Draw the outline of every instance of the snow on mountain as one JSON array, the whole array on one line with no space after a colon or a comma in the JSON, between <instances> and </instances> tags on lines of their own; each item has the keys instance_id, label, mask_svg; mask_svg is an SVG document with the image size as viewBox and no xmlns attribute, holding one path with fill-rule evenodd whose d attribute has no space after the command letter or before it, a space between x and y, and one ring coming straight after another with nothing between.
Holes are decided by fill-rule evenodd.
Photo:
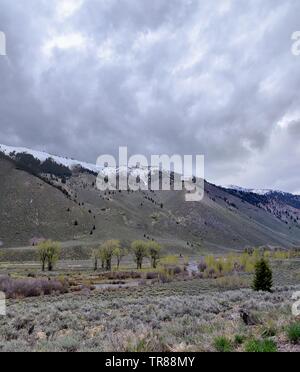
<instances>
[{"instance_id":1,"label":"snow on mountain","mask_svg":"<svg viewBox=\"0 0 300 372\"><path fill-rule=\"evenodd\" d=\"M12 157L12 154L26 153L31 155L42 162L46 161L49 158L53 159L56 163L67 167L71 170L73 167L80 166L85 169L97 173L103 169L93 164L83 162L68 158L56 156L45 152L37 151L26 148L20 147L13 147L0 144L0 152L3 152L6 156Z\"/></svg>"},{"instance_id":2,"label":"snow on mountain","mask_svg":"<svg viewBox=\"0 0 300 372\"><path fill-rule=\"evenodd\" d=\"M139 176L140 178L140 182L144 184L144 185L148 185L149 169L148 167L140 167L139 169L136 167L132 167L128 168L123 166L115 168L107 167L103 168L94 164L84 162L68 158L49 154L49 153L33 150L26 148L20 147L16 147L8 146L0 144L0 151L6 155L12 158L17 154L24 153L32 155L35 158L43 162L50 158L54 160L57 164L65 166L71 170L76 167L79 166L85 169L93 172L99 174L101 171L104 176L110 176L121 175L127 178L128 172L133 178Z\"/></svg>"},{"instance_id":3,"label":"snow on mountain","mask_svg":"<svg viewBox=\"0 0 300 372\"><path fill-rule=\"evenodd\" d=\"M266 189L258 189L244 188L239 186L233 185L228 185L226 186L221 186L224 188L229 190L233 190L246 193L251 193L263 196L275 193L280 194L284 194L282 195L289 194L278 190Z\"/></svg>"},{"instance_id":4,"label":"snow on mountain","mask_svg":"<svg viewBox=\"0 0 300 372\"><path fill-rule=\"evenodd\" d=\"M6 156L12 157L16 154L24 153L32 155L35 158L43 162L50 158L54 160L58 164L65 166L71 170L77 166L79 166L94 173L98 173L102 172L105 176L113 174L117 174L121 175L129 173L132 177L139 176L142 182L146 185L148 184L148 178L150 169L147 167L140 167L139 169L136 167L126 168L128 167L112 168L104 168L91 163L84 162L72 159L66 157L62 157L50 154L45 152L33 150L27 148L7 146L0 143L0 152L3 152ZM226 186L220 186L224 188L224 189L233 190L246 193L253 193L259 195L268 195L274 193L279 193L283 195L290 194L281 191L268 189L258 189L244 188L239 186L233 185L228 185Z\"/></svg>"}]
</instances>

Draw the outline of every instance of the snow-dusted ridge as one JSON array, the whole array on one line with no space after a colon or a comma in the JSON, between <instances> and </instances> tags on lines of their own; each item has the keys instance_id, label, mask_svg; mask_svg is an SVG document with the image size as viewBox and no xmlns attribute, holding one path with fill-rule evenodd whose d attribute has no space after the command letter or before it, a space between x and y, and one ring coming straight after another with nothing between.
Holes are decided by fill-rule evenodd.
<instances>
[{"instance_id":1,"label":"snow-dusted ridge","mask_svg":"<svg viewBox=\"0 0 300 372\"><path fill-rule=\"evenodd\" d=\"M106 175L117 172L119 174L129 172L133 177L138 175L141 176L141 180L144 184L148 183L149 168L145 168L141 167L138 172L136 168L131 168L121 167L116 169L108 168L104 168L91 163L84 162L72 159L66 157L62 157L50 154L45 152L39 151L34 150L23 147L14 147L0 144L0 152L2 152L7 156L13 158L13 154L17 154L24 153L32 155L35 158L43 162L50 158L54 160L58 164L65 166L71 170L78 166L82 167L82 168L95 173L99 173L101 172ZM234 190L246 193L251 193L259 195L269 195L275 193L285 195L296 195L294 194L285 192L277 190L265 189L258 189L244 188L239 186L233 185L228 185L224 186L219 186L228 190ZM143 170L142 176L141 174L141 170Z\"/></svg>"},{"instance_id":2,"label":"snow-dusted ridge","mask_svg":"<svg viewBox=\"0 0 300 372\"><path fill-rule=\"evenodd\" d=\"M10 157L13 153L17 154L22 153L30 154L31 155L42 162L46 161L49 158L53 159L56 163L65 166L71 170L76 166L80 166L85 169L97 173L103 169L94 164L83 162L68 158L56 156L45 152L37 151L26 148L20 147L13 147L0 144L0 152L2 152L6 155Z\"/></svg>"},{"instance_id":3,"label":"snow-dusted ridge","mask_svg":"<svg viewBox=\"0 0 300 372\"><path fill-rule=\"evenodd\" d=\"M266 195L274 194L275 193L285 195L293 195L293 194L285 192L279 190L265 189L258 189L244 188L239 186L233 185L225 185L227 186L222 186L224 189L233 190L246 193L251 193L263 196Z\"/></svg>"},{"instance_id":4,"label":"snow-dusted ridge","mask_svg":"<svg viewBox=\"0 0 300 372\"><path fill-rule=\"evenodd\" d=\"M28 149L29 148L7 146L0 144L0 152L3 152L7 157L13 158L15 154L25 153L31 155L35 158L43 162L50 158L54 160L57 164L62 165L68 168L72 171L75 167L79 166L86 170L96 173L101 173L106 176L118 174L125 174L129 173L133 177L140 176L141 181L146 185L148 184L149 168L142 167L138 170L135 168L128 168L124 166L119 167L115 168L105 168L98 166L95 164L88 163L68 158L54 155L45 152Z\"/></svg>"}]
</instances>

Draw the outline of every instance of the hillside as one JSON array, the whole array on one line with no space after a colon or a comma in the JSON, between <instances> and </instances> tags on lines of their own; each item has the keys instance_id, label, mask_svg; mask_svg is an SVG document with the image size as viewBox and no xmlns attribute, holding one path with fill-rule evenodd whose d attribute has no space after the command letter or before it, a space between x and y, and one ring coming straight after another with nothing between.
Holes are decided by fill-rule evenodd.
<instances>
[{"instance_id":1,"label":"hillside","mask_svg":"<svg viewBox=\"0 0 300 372\"><path fill-rule=\"evenodd\" d=\"M42 158L36 158L34 152L26 151L19 152L9 150L0 156L0 219L0 240L3 247L29 246L39 238L49 238L62 241L69 246L80 244L88 246L98 243L106 239L117 238L128 244L132 239L154 239L164 244L171 251L184 252L219 251L225 249L243 249L247 247L267 245L286 247L300 244L300 230L297 217L300 212L299 200L290 196L277 195L269 196L225 189L206 183L204 200L199 203L185 203L184 191L158 192L145 191L133 192L101 192L95 187L96 175L91 164L86 169L83 163L72 160L70 164L64 160L44 153ZM277 215L281 211L281 218Z\"/></svg>"},{"instance_id":2,"label":"hillside","mask_svg":"<svg viewBox=\"0 0 300 372\"><path fill-rule=\"evenodd\" d=\"M47 237L51 237L60 240L66 240L84 236L89 232L93 222L91 216L83 209L79 207L65 196L61 191L40 179L24 171L16 169L15 164L5 159L0 158L0 175L1 179L0 184L0 217L1 221L0 226L0 237L1 245L6 246L11 246L28 245L36 239ZM74 226L77 220L79 226Z\"/></svg>"}]
</instances>

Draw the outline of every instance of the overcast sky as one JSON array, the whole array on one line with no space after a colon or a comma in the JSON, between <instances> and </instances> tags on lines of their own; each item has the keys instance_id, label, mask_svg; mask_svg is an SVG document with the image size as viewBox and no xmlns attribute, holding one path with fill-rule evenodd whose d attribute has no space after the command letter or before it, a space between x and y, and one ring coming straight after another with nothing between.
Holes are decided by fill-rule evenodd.
<instances>
[{"instance_id":1,"label":"overcast sky","mask_svg":"<svg viewBox=\"0 0 300 372\"><path fill-rule=\"evenodd\" d=\"M206 154L206 179L218 184L237 184L243 186L280 189L300 193L300 57L293 56L291 34L300 29L300 0L294 0L96 0L0 0L0 31L5 32L7 40L7 57L0 57L0 143L33 148L92 162L101 154L115 154L119 145L128 145L130 153L155 154Z\"/></svg>"}]
</instances>

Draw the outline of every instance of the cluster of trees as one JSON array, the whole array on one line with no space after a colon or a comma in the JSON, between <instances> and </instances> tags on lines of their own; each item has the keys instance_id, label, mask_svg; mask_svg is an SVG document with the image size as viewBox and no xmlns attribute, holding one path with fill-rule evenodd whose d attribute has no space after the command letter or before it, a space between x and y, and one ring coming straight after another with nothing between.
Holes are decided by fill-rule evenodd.
<instances>
[{"instance_id":1,"label":"cluster of trees","mask_svg":"<svg viewBox=\"0 0 300 372\"><path fill-rule=\"evenodd\" d=\"M132 254L137 265L137 270L142 269L144 259L148 257L151 261L151 266L156 269L160 258L161 247L157 242L134 241L129 249L122 248L120 241L116 240L110 240L103 243L99 249L95 249L92 253L92 257L94 264L94 270L97 271L98 269L99 261L101 261L101 268L111 272L112 266L112 261L115 257L117 261L117 268L119 269L122 259L129 254Z\"/></svg>"},{"instance_id":2,"label":"cluster of trees","mask_svg":"<svg viewBox=\"0 0 300 372\"><path fill-rule=\"evenodd\" d=\"M55 176L64 178L72 176L70 169L65 166L61 164L56 163L51 157L42 162L38 159L36 159L33 155L25 153L17 153L19 154L11 153L12 157L16 164L19 169L24 170L34 175L39 175L42 173L50 174Z\"/></svg>"},{"instance_id":3,"label":"cluster of trees","mask_svg":"<svg viewBox=\"0 0 300 372\"><path fill-rule=\"evenodd\" d=\"M92 257L94 264L94 270L97 271L100 261L102 269L111 272L113 259L115 258L117 263L117 269L119 269L122 260L126 255L132 254L137 265L137 270L142 269L144 258L150 258L152 268L156 269L160 259L161 247L157 242L134 241L129 249L122 248L120 241L116 240L108 240L101 245L98 249L94 249L92 253ZM54 265L59 259L61 251L60 243L49 240L38 243L37 250L39 259L42 265L42 271L44 272L47 268L49 272L53 271Z\"/></svg>"},{"instance_id":4,"label":"cluster of trees","mask_svg":"<svg viewBox=\"0 0 300 372\"><path fill-rule=\"evenodd\" d=\"M42 271L44 272L46 268L46 264L47 266L48 270L50 273L53 269L55 264L59 259L61 251L61 248L59 243L58 242L54 242L50 240L48 240L42 242L38 244L37 248L40 261L42 265Z\"/></svg>"},{"instance_id":5,"label":"cluster of trees","mask_svg":"<svg viewBox=\"0 0 300 372\"><path fill-rule=\"evenodd\" d=\"M111 271L113 258L116 257L117 261L117 266L119 270L120 264L122 259L127 253L126 249L122 249L120 241L116 240L109 240L104 243L97 249L93 250L92 255L92 256L94 263L94 270L97 271L98 269L98 264L100 260L101 262L102 269L106 269L107 271Z\"/></svg>"},{"instance_id":6,"label":"cluster of trees","mask_svg":"<svg viewBox=\"0 0 300 372\"><path fill-rule=\"evenodd\" d=\"M117 268L119 269L122 259L131 252L137 265L138 270L142 269L144 258L150 258L152 268L156 269L160 259L161 249L161 245L153 241L147 242L140 240L132 242L130 250L121 247L120 241L116 240L110 240L105 242L97 249L93 250L92 257L94 261L94 270L97 271L99 261L101 261L102 269L109 271L111 271L113 258L116 258L117 264ZM48 240L39 243L37 247L39 258L42 264L42 271L45 271L47 265L49 273L53 270L55 263L59 260L61 248L59 243ZM253 284L253 289L256 291L272 291L273 279L272 271L268 262L265 258L261 258L256 261L255 270L255 274Z\"/></svg>"}]
</instances>

